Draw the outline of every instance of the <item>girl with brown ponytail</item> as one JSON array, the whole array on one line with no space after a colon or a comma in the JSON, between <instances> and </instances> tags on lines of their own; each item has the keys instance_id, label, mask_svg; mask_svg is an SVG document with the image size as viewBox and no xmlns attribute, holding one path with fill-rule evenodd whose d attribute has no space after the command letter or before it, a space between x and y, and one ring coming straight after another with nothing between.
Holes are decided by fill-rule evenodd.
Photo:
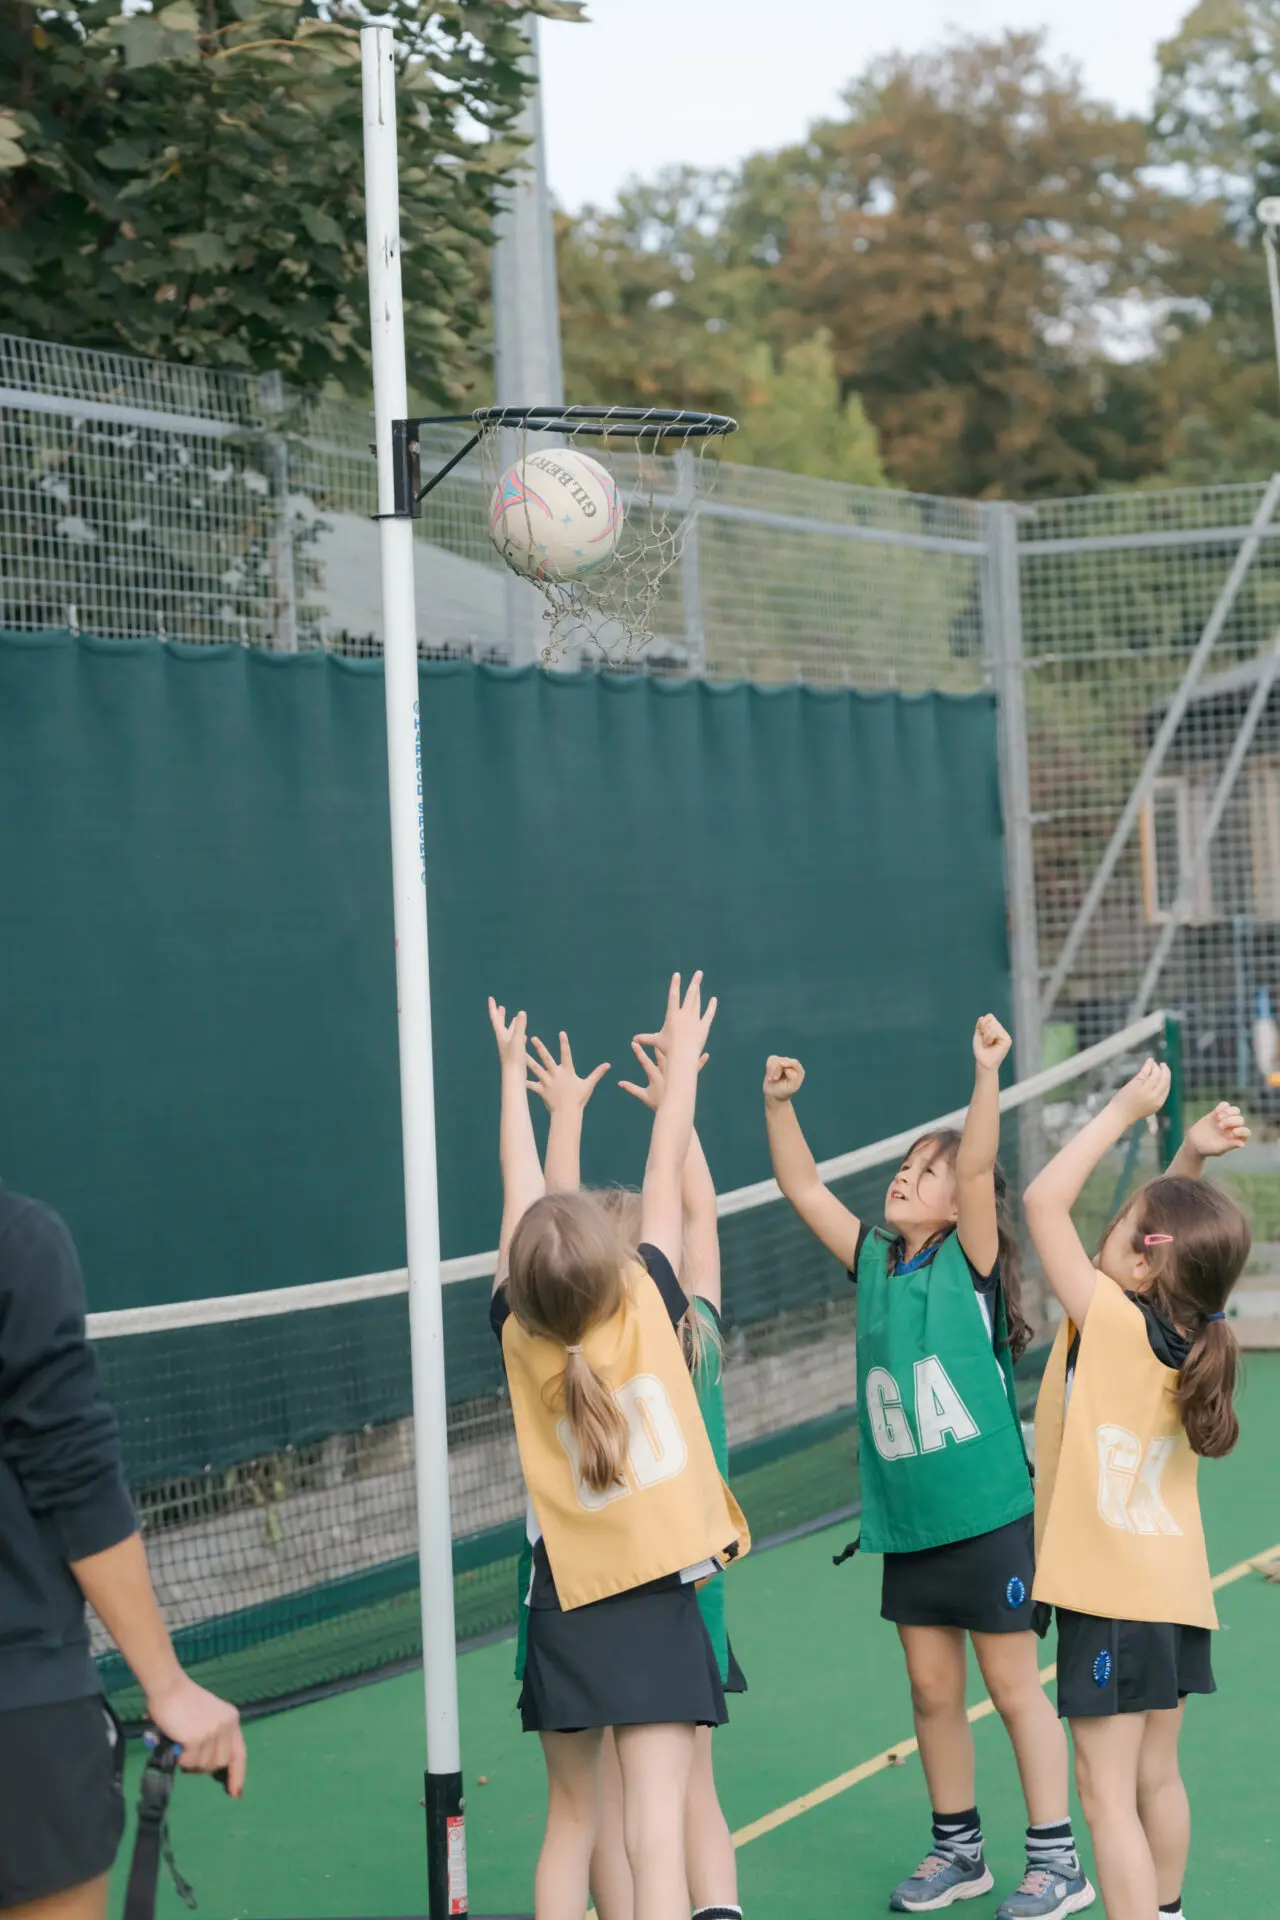
<instances>
[{"instance_id":1,"label":"girl with brown ponytail","mask_svg":"<svg viewBox=\"0 0 1280 1920\"><path fill-rule=\"evenodd\" d=\"M1197 1460L1229 1453L1240 1430L1233 1405L1237 1351L1225 1308L1251 1250L1249 1223L1231 1197L1200 1179L1205 1162L1242 1146L1249 1136L1238 1108L1221 1104L1193 1127L1168 1174L1144 1186L1110 1225L1095 1263L1080 1242L1070 1212L1090 1174L1130 1127L1159 1112L1169 1094L1169 1069L1151 1060L1036 1178L1025 1196L1026 1219L1046 1275L1065 1312L1044 1377L1036 1419L1037 1601L1055 1607L1058 1626L1058 1707L1072 1729L1080 1797L1091 1831L1108 1920L1179 1920L1190 1829L1187 1799L1178 1768L1178 1739L1187 1695L1214 1692L1209 1633L1217 1624L1197 1492Z\"/></svg>"},{"instance_id":2,"label":"girl with brown ponytail","mask_svg":"<svg viewBox=\"0 0 1280 1920\"><path fill-rule=\"evenodd\" d=\"M604 1730L613 1727L622 1781L624 1831L637 1920L688 1920L683 1827L697 1727L727 1720L720 1671L696 1601L695 1584L747 1549L746 1527L718 1472L676 1330L689 1304L679 1278L683 1232L682 1180L692 1138L698 1071L716 1003L701 1008L701 975L695 974L685 995L674 977L662 1032L638 1037L666 1056L665 1081L655 1113L642 1191L639 1245L630 1244L616 1215L589 1192L547 1191L529 1116L525 1017L489 1003L502 1066L501 1151L504 1209L491 1322L501 1342L529 1502L532 1567L521 1713L524 1727L541 1735L549 1782L548 1822L535 1883L536 1920L580 1920L589 1902L589 1870L598 1817Z\"/></svg>"}]
</instances>

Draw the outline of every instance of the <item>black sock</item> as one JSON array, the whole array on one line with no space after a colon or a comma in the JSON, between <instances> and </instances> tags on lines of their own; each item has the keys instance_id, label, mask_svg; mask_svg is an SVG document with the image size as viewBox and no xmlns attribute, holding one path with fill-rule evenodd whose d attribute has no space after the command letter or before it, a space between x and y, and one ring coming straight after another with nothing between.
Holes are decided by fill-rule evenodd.
<instances>
[{"instance_id":1,"label":"black sock","mask_svg":"<svg viewBox=\"0 0 1280 1920\"><path fill-rule=\"evenodd\" d=\"M1027 1867L1072 1877L1080 1871L1071 1822L1069 1818L1060 1822L1028 1827L1026 1832Z\"/></svg>"},{"instance_id":2,"label":"black sock","mask_svg":"<svg viewBox=\"0 0 1280 1920\"><path fill-rule=\"evenodd\" d=\"M1175 1920L1182 1915L1182 1895L1180 1894L1175 1900L1169 1903L1162 1904L1158 1910L1160 1914L1175 1916Z\"/></svg>"},{"instance_id":3,"label":"black sock","mask_svg":"<svg viewBox=\"0 0 1280 1920\"><path fill-rule=\"evenodd\" d=\"M946 1814L933 1813L932 1826L935 1855L943 1859L973 1861L982 1856L983 1836L977 1806L962 1812Z\"/></svg>"},{"instance_id":4,"label":"black sock","mask_svg":"<svg viewBox=\"0 0 1280 1920\"><path fill-rule=\"evenodd\" d=\"M693 1909L693 1920L743 1920L743 1909L738 1905L715 1905Z\"/></svg>"}]
</instances>

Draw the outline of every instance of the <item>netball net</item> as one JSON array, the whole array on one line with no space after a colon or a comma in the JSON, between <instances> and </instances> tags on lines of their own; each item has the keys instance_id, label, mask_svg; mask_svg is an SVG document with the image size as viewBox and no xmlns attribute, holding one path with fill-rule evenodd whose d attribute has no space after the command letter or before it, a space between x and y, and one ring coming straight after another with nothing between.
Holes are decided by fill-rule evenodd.
<instances>
[{"instance_id":1,"label":"netball net","mask_svg":"<svg viewBox=\"0 0 1280 1920\"><path fill-rule=\"evenodd\" d=\"M401 1270L270 1292L94 1315L89 1324L108 1394L120 1418L127 1467L162 1605L186 1664L206 1683L250 1709L282 1704L412 1662L420 1656L407 1277ZM848 1516L857 1506L853 1287L768 1180L721 1195L725 1389L733 1483L759 1545ZM499 1351L487 1322L494 1254L486 1252L444 1264L455 1588L459 1637L466 1643L510 1630L516 1607L515 1567L523 1530L524 1496ZM1155 1014L1003 1094L1001 1156L1014 1195L1152 1051L1175 1050L1176 1025ZM879 1221L886 1183L915 1137L964 1120L962 1110L930 1118L822 1164L823 1177L859 1217ZM1172 1134L1142 1126L1105 1160L1083 1195L1077 1220L1090 1245L1123 1197L1167 1158ZM103 1679L127 1719L141 1710L126 1669L103 1644Z\"/></svg>"}]
</instances>

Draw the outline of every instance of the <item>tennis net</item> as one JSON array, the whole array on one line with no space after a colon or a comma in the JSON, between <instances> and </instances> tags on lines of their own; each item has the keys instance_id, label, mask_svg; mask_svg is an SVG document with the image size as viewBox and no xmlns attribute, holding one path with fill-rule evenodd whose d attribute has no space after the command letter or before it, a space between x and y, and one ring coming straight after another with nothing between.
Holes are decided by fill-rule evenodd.
<instances>
[{"instance_id":1,"label":"tennis net","mask_svg":"<svg viewBox=\"0 0 1280 1920\"><path fill-rule=\"evenodd\" d=\"M88 1324L108 1393L120 1418L126 1463L162 1605L188 1670L250 1711L283 1704L414 1661L421 1654L406 1273L396 1271L271 1292L93 1315ZM853 1290L837 1265L801 1226L771 1180L721 1195L726 1401L733 1482L758 1544L795 1534L857 1509ZM494 1255L446 1262L444 1304L457 1622L462 1643L507 1631L513 1624L525 1502L500 1356L486 1315ZM1001 1154L1014 1194L1153 1049L1176 1053L1176 1024L1156 1014L1003 1094ZM918 1135L964 1119L959 1111L823 1163L822 1176L859 1216L878 1221L888 1178ZM1163 1141L1141 1127L1099 1168L1081 1201L1080 1225L1092 1242L1124 1193L1159 1168ZM99 1659L106 1686L126 1720L138 1717L142 1704L120 1659L103 1642Z\"/></svg>"}]
</instances>

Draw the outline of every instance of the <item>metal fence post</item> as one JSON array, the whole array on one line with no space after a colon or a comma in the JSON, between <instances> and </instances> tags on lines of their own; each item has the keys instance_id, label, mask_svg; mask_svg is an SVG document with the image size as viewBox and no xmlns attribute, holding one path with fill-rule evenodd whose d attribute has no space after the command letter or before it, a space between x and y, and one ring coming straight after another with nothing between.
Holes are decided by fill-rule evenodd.
<instances>
[{"instance_id":1,"label":"metal fence post","mask_svg":"<svg viewBox=\"0 0 1280 1920\"><path fill-rule=\"evenodd\" d=\"M684 521L680 563L682 608L687 665L690 673L704 677L707 665L705 624L703 618L701 561L695 457L686 447L677 456L677 497Z\"/></svg>"},{"instance_id":2,"label":"metal fence post","mask_svg":"<svg viewBox=\"0 0 1280 1920\"><path fill-rule=\"evenodd\" d=\"M1017 541L1017 507L1010 503L990 503L985 509L986 551L982 568L983 635L987 667L996 693L1000 789L1003 815L1017 1073L1020 1079L1038 1072L1043 1064L1034 858Z\"/></svg>"},{"instance_id":3,"label":"metal fence post","mask_svg":"<svg viewBox=\"0 0 1280 1920\"><path fill-rule=\"evenodd\" d=\"M299 645L296 564L290 491L289 454L287 439L282 435L272 439L273 471L272 476L276 510L276 525L273 553L275 581L275 624L274 643L277 650L297 653Z\"/></svg>"},{"instance_id":4,"label":"metal fence post","mask_svg":"<svg viewBox=\"0 0 1280 1920\"><path fill-rule=\"evenodd\" d=\"M268 438L271 490L274 513L274 528L271 546L274 612L272 627L272 645L278 651L297 652L299 644L296 569L290 496L289 450L287 436L274 431ZM283 379L277 371L259 377L259 403L264 414L283 416L286 400Z\"/></svg>"},{"instance_id":5,"label":"metal fence post","mask_svg":"<svg viewBox=\"0 0 1280 1920\"><path fill-rule=\"evenodd\" d=\"M980 569L983 640L987 669L996 694L999 777L1005 848L1006 890L1013 997L1016 1076L1021 1079L1039 1072L1043 1064L1035 878L1018 553L1017 506L1004 502L988 504L983 511L985 552ZM1035 1102L1019 1110L1017 1186L1024 1187L1045 1161L1043 1135ZM1024 1281L1023 1311L1034 1329L1044 1328L1048 1297L1041 1274L1030 1266Z\"/></svg>"}]
</instances>

